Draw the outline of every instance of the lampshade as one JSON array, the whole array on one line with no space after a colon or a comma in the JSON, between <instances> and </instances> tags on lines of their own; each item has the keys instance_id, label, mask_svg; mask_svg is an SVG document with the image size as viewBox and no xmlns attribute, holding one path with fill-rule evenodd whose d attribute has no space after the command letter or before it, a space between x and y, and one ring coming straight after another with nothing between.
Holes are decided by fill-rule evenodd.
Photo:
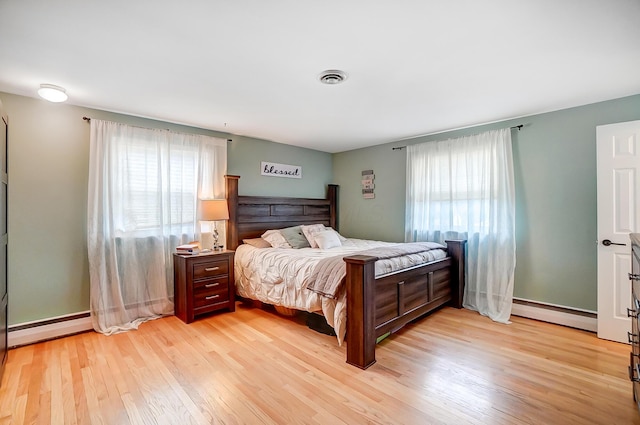
<instances>
[{"instance_id":1,"label":"lampshade","mask_svg":"<svg viewBox=\"0 0 640 425\"><path fill-rule=\"evenodd\" d=\"M62 102L67 101L68 97L64 88L57 86L49 84L41 84L38 93L41 97L51 102Z\"/></svg>"},{"instance_id":2,"label":"lampshade","mask_svg":"<svg viewBox=\"0 0 640 425\"><path fill-rule=\"evenodd\" d=\"M201 209L200 220L207 221L228 220L229 218L227 202L225 199L212 199L208 200L201 200L200 203Z\"/></svg>"}]
</instances>

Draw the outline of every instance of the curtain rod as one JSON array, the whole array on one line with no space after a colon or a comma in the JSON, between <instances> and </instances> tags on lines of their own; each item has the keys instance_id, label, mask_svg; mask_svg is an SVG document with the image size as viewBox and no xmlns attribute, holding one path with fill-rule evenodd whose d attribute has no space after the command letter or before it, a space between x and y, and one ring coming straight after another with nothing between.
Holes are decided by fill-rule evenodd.
<instances>
[{"instance_id":1,"label":"curtain rod","mask_svg":"<svg viewBox=\"0 0 640 425\"><path fill-rule=\"evenodd\" d=\"M92 121L91 120L91 118L89 117L83 116L82 119L88 122ZM230 138L226 138L227 142L231 142L234 141ZM168 129L167 129L167 131L172 131Z\"/></svg>"},{"instance_id":2,"label":"curtain rod","mask_svg":"<svg viewBox=\"0 0 640 425\"><path fill-rule=\"evenodd\" d=\"M519 124L521 125L518 125L510 127L510 129L517 129L519 132L523 127L525 125ZM407 147L405 146L400 146L398 147L393 147L392 150L401 150Z\"/></svg>"}]
</instances>

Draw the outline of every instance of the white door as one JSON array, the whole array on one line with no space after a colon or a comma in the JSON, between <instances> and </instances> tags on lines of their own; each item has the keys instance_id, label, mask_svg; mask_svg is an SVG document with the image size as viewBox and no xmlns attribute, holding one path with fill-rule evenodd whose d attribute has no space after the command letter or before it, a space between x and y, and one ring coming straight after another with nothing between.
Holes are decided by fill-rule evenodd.
<instances>
[{"instance_id":1,"label":"white door","mask_svg":"<svg viewBox=\"0 0 640 425\"><path fill-rule=\"evenodd\" d=\"M598 337L619 342L628 342L627 332L631 331L631 321L627 313L627 308L631 307L631 288L628 274L631 270L631 258L629 233L639 232L640 194L640 121L597 126L597 196L598 252Z\"/></svg>"}]
</instances>

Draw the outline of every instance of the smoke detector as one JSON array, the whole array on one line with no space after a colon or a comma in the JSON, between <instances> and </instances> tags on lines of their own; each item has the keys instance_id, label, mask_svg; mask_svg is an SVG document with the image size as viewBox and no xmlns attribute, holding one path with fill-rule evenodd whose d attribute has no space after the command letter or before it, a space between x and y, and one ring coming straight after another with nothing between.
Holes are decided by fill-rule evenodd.
<instances>
[{"instance_id":1,"label":"smoke detector","mask_svg":"<svg viewBox=\"0 0 640 425\"><path fill-rule=\"evenodd\" d=\"M347 75L344 71L336 70L326 70L321 73L319 77L320 82L324 84L334 85L342 82L347 79Z\"/></svg>"}]
</instances>

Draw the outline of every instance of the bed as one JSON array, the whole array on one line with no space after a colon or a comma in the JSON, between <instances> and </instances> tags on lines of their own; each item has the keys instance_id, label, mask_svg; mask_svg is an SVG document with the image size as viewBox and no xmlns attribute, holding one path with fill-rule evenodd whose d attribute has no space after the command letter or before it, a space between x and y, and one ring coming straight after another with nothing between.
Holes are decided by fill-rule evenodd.
<instances>
[{"instance_id":1,"label":"bed","mask_svg":"<svg viewBox=\"0 0 640 425\"><path fill-rule=\"evenodd\" d=\"M437 245L423 250L416 244L398 244L350 239L342 240L342 246L331 250L331 255L320 254L325 250L309 249L282 250L274 248L263 250L250 246L241 246L243 240L259 238L267 230L320 224L338 230L337 216L338 186L329 184L326 199L249 196L238 196L239 176L226 176L226 189L229 212L227 231L227 247L236 250L236 284L238 295L262 301L268 299L255 292L260 288L248 288L252 273L258 273L245 268L255 263L265 261L275 267L276 262L285 263L290 270L297 264L304 268L306 263L307 276L320 266L308 266L307 261L315 261L321 264L337 266L336 259L344 263L340 289L330 297L325 294L326 287L314 288L317 292L296 290L302 301L292 302L290 297L280 297L281 305L308 311L322 311L330 324L335 327L339 342L343 336L346 343L347 363L365 369L375 363L375 346L378 338L399 329L407 323L447 304L461 309L464 284L464 241L446 241L447 246L438 252ZM268 285L268 291L285 290L279 283L263 274L264 283ZM393 255L381 255L379 249L391 251L407 249L408 254L397 261ZM284 260L282 251L287 251L294 256ZM306 260L302 257L308 254L316 259ZM396 263L391 269L388 262Z\"/></svg>"}]
</instances>

